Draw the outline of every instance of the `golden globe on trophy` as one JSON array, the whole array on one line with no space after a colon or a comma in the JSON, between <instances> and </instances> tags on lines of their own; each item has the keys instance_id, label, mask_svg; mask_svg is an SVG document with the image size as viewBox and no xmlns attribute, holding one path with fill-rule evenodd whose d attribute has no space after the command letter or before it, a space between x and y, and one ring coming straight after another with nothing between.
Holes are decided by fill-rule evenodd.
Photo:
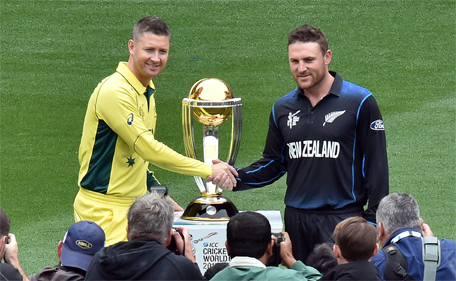
<instances>
[{"instance_id":1,"label":"golden globe on trophy","mask_svg":"<svg viewBox=\"0 0 456 281\"><path fill-rule=\"evenodd\" d=\"M183 114L182 118L183 124L183 137L187 156L192 158L197 159L194 132L194 125L193 120L196 119L203 127L203 133L202 142L204 162L212 165L212 160L218 159L219 141L219 126L231 117L231 138L229 147L227 164L233 165L236 159L239 150L242 125L242 104L240 98L235 98L231 89L224 81L216 78L205 78L196 82L192 87L187 98L183 98ZM201 195L193 200L182 214L182 219L195 220L227 220L238 212L231 200L222 195L222 190L210 182L207 182L200 177L194 177L201 194Z\"/></svg>"}]
</instances>

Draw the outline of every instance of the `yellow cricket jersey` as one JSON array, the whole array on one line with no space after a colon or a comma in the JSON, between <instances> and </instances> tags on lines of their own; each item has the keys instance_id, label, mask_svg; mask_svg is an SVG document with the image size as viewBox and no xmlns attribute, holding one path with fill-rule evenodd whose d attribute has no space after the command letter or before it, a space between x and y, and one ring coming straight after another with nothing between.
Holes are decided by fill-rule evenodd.
<instances>
[{"instance_id":1,"label":"yellow cricket jersey","mask_svg":"<svg viewBox=\"0 0 456 281\"><path fill-rule=\"evenodd\" d=\"M115 73L103 80L95 89L89 101L84 123L82 137L79 152L80 169L78 182L80 187L106 195L136 197L141 196L147 193L147 173L149 163L174 172L194 176L199 176L205 178L212 174L211 166L204 163L181 155L154 138L157 118L154 95L154 86L151 80L148 88L141 84L134 74L129 70L125 62L120 62Z\"/></svg>"}]
</instances>

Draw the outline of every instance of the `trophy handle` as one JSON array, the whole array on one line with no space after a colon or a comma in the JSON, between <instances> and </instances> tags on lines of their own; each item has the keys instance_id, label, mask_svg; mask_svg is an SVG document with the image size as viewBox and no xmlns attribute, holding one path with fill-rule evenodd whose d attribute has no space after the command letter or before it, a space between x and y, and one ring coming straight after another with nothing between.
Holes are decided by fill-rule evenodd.
<instances>
[{"instance_id":1,"label":"trophy handle","mask_svg":"<svg viewBox=\"0 0 456 281\"><path fill-rule=\"evenodd\" d=\"M195 159L197 159L195 144L193 125L192 111L191 102L187 99L183 99L183 105L182 109L183 111L182 116L183 130L183 134L185 150L188 157ZM201 177L193 176L201 193L206 192L204 181Z\"/></svg>"},{"instance_id":2,"label":"trophy handle","mask_svg":"<svg viewBox=\"0 0 456 281\"><path fill-rule=\"evenodd\" d=\"M232 166L233 166L237 157L239 151L240 143L242 128L242 107L241 98L236 98L232 110L232 119L231 138L229 151L227 163Z\"/></svg>"},{"instance_id":3,"label":"trophy handle","mask_svg":"<svg viewBox=\"0 0 456 281\"><path fill-rule=\"evenodd\" d=\"M193 126L193 107L232 107L231 119L232 123L231 130L231 137L227 163L233 167L239 151L242 127L242 102L241 98L235 98L228 100L215 102L213 101L204 101L187 98L183 98L183 112L182 116L184 144L187 156L197 160ZM205 183L205 180L200 177L194 176L195 180L201 193L206 192L206 187L207 185L211 186L212 193L222 193L222 189L218 188L212 187L212 183ZM217 155L214 159L218 159L218 126L211 126L203 125L204 131L204 138L209 136L217 138ZM205 158L205 163L212 164L212 159L207 162Z\"/></svg>"}]
</instances>

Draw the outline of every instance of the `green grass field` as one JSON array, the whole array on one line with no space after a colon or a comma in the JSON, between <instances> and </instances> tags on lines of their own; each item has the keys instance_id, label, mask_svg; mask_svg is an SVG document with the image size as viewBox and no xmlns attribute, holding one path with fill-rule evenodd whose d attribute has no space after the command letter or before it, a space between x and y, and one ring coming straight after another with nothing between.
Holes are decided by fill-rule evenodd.
<instances>
[{"instance_id":1,"label":"green grass field","mask_svg":"<svg viewBox=\"0 0 456 281\"><path fill-rule=\"evenodd\" d=\"M167 21L172 33L172 45L167 69L155 80L158 121L156 138L182 153L181 102L195 81L205 77L216 77L228 82L237 97L242 97L244 119L241 149L235 166L241 167L250 164L261 156L266 135L270 109L274 101L295 87L287 62L287 33L296 26L307 22L321 28L328 36L333 58L330 69L339 72L342 77L373 92L383 113L387 134L391 192L407 192L415 196L420 203L422 216L431 226L436 236L456 239L456 119L455 94L456 0L377 0L276 1L230 0L199 1L193 0L123 1L107 0L63 1L1 0L0 5L0 37L1 151L0 204L12 219L12 232L16 234L20 244L20 258L25 271L30 274L57 262L56 245L73 221L72 203L77 190L78 161L77 154L86 106L90 95L99 81L114 71L119 61L128 59L127 42L134 24L143 16L156 15ZM272 185L258 190L239 193L224 192L241 210L284 209L285 178ZM171 196L184 207L199 193L193 178L154 168L160 182L169 187ZM228 132L222 126L221 134Z\"/></svg>"}]
</instances>

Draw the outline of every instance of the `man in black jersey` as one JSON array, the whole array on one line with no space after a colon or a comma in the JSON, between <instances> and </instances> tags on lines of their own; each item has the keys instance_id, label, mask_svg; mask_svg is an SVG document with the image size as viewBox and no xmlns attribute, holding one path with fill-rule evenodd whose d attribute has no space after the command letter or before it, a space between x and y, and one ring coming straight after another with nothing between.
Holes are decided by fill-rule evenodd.
<instances>
[{"instance_id":1,"label":"man in black jersey","mask_svg":"<svg viewBox=\"0 0 456 281\"><path fill-rule=\"evenodd\" d=\"M286 206L284 215L285 229L289 234L293 243L293 253L297 260L306 260L315 244L332 241L332 233L337 223L351 216L361 216L375 224L375 214L378 203L389 191L386 141L383 120L375 98L368 90L344 80L335 72L329 71L328 66L331 61L332 53L328 48L327 38L321 30L306 24L291 30L288 40L288 52L290 69L298 87L279 99L274 104L270 115L268 135L262 158L249 166L238 170L239 175L235 191L261 187L273 183L287 172L287 189L284 201Z\"/></svg>"}]
</instances>

